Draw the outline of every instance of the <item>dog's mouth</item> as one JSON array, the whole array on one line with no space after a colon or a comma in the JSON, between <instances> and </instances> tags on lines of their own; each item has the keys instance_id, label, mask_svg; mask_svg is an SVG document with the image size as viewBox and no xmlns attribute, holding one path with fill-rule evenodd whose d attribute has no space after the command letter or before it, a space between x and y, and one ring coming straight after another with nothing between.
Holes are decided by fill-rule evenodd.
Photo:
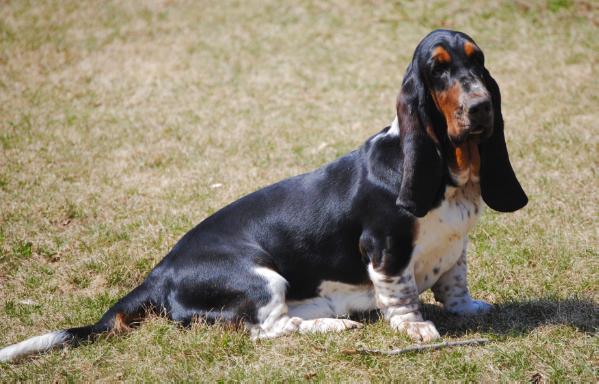
<instances>
[{"instance_id":1,"label":"dog's mouth","mask_svg":"<svg viewBox=\"0 0 599 384\"><path fill-rule=\"evenodd\" d=\"M468 133L466 140L466 142L473 142L477 144L478 144L482 141L483 141L485 135L483 134L485 133L484 129L480 128L480 129L475 130Z\"/></svg>"},{"instance_id":2,"label":"dog's mouth","mask_svg":"<svg viewBox=\"0 0 599 384\"><path fill-rule=\"evenodd\" d=\"M475 137L483 135L483 134L486 130L486 127L481 125L478 125L469 130L469 133L468 133L470 137Z\"/></svg>"},{"instance_id":3,"label":"dog's mouth","mask_svg":"<svg viewBox=\"0 0 599 384\"><path fill-rule=\"evenodd\" d=\"M472 142L478 144L485 142L491 135L493 130L492 126L488 125L479 125L481 124L471 127L467 126L460 130L462 134L455 136L449 136L450 141L454 148L457 148L467 143Z\"/></svg>"}]
</instances>

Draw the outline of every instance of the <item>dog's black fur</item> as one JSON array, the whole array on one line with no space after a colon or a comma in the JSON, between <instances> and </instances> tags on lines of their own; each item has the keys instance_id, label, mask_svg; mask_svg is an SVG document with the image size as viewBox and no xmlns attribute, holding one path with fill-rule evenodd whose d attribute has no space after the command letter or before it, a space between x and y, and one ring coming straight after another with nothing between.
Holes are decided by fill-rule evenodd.
<instances>
[{"instance_id":1,"label":"dog's black fur","mask_svg":"<svg viewBox=\"0 0 599 384\"><path fill-rule=\"evenodd\" d=\"M463 137L451 137L447 132L446 121L431 97L431 91L445 89L448 77L469 74L481 77L492 95L492 113L480 119L484 132L477 137L481 155L480 178L483 199L493 209L504 212L517 210L526 204L527 199L511 168L504 139L499 88L484 66L482 52L477 51L474 60L459 53L465 41L473 41L469 36L455 31L437 30L428 35L417 47L404 79L397 105L400 135L374 135L356 150L312 172L287 179L252 193L230 204L206 219L186 234L151 272L142 284L118 302L94 325L67 330L73 341L84 340L93 335L113 330L118 322L129 324L150 307L185 325L196 317L211 320L219 319L257 323L257 309L269 302L270 294L263 279L251 271L258 266L268 267L288 280L287 299L302 299L315 296L318 285L324 280L356 284L369 282L366 264L371 263L387 275L397 276L409 262L413 247L415 221L440 204L446 186L454 183L448 170L456 145L468 138L468 131ZM440 69L431 57L431 49L440 45L452 53L452 62Z\"/></svg>"}]
</instances>

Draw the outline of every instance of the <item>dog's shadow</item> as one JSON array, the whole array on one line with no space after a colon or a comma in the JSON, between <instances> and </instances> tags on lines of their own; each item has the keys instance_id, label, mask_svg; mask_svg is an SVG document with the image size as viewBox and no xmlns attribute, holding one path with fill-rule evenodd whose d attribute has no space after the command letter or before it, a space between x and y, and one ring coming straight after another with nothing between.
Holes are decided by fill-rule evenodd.
<instances>
[{"instance_id":1,"label":"dog's shadow","mask_svg":"<svg viewBox=\"0 0 599 384\"><path fill-rule=\"evenodd\" d=\"M424 319L433 321L442 336L460 337L473 332L491 333L498 335L524 335L541 326L550 325L566 325L571 326L584 333L596 333L599 329L599 304L587 299L575 299L557 300L545 298L526 301L515 301L495 304L492 311L484 315L470 316L463 317L450 314L444 311L439 305L427 304L422 304L421 309ZM377 321L380 316L376 311L361 317L366 321Z\"/></svg>"}]
</instances>

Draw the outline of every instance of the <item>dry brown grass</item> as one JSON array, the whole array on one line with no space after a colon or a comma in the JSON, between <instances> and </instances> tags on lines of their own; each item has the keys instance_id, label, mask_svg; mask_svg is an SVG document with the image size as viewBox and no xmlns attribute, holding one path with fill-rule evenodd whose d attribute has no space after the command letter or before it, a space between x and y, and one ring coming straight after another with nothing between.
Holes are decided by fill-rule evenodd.
<instances>
[{"instance_id":1,"label":"dry brown grass","mask_svg":"<svg viewBox=\"0 0 599 384\"><path fill-rule=\"evenodd\" d=\"M598 9L592 2L559 0L529 2L363 2L341 1L288 4L271 1L221 2L154 1L150 2L0 1L0 346L41 332L92 322L115 300L134 286L188 229L226 203L261 186L316 167L352 149L391 120L396 92L415 45L431 28L446 27L470 33L485 51L488 66L502 88L508 141L514 166L531 200L527 208L511 216L487 212L472 237L471 274L473 294L499 305L489 317L466 321L447 316L431 305L426 308L446 338L485 336L494 340L489 345L397 357L345 356L343 348L401 346L410 342L378 321L358 331L337 335L296 336L254 344L241 332L200 325L184 331L156 317L128 336L41 356L17 365L0 365L0 378L13 381L219 381L527 381L534 376L555 381L597 381L599 199L598 164Z\"/></svg>"}]
</instances>

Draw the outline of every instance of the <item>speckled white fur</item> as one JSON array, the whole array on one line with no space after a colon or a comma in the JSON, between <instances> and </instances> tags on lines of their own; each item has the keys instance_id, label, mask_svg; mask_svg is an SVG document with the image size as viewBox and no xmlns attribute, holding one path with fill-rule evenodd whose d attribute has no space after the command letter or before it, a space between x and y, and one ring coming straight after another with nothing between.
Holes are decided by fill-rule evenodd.
<instances>
[{"instance_id":1,"label":"speckled white fur","mask_svg":"<svg viewBox=\"0 0 599 384\"><path fill-rule=\"evenodd\" d=\"M469 183L459 188L447 187L444 198L440 206L430 212L418 221L418 231L412 256L416 283L420 292L432 287L443 274L447 272L457 263L467 244L467 234L475 225L481 212L483 204L480 195L480 187L478 183Z\"/></svg>"},{"instance_id":2,"label":"speckled white fur","mask_svg":"<svg viewBox=\"0 0 599 384\"><path fill-rule=\"evenodd\" d=\"M413 264L411 262L399 277L389 277L375 270L371 263L368 267L368 272L375 288L377 305L381 310L385 318L389 321L392 328L406 333L415 340L420 341L430 341L440 337L433 323L429 321L424 321L419 311L418 292L414 277Z\"/></svg>"}]
</instances>

